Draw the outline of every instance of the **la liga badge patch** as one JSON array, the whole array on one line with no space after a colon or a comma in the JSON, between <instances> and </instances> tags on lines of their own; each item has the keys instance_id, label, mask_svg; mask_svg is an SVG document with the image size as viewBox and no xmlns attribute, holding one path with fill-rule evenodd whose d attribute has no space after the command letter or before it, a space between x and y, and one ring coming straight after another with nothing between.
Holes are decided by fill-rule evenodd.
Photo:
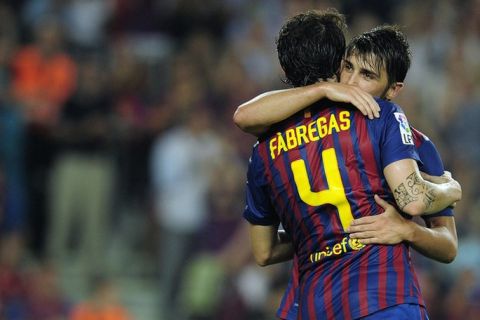
<instances>
[{"instance_id":1,"label":"la liga badge patch","mask_svg":"<svg viewBox=\"0 0 480 320\"><path fill-rule=\"evenodd\" d=\"M395 113L394 114L396 119L399 123L399 127L402 140L403 144L408 145L412 145L414 144L413 139L412 132L409 126L408 121L406 117L403 113L397 112Z\"/></svg>"}]
</instances>

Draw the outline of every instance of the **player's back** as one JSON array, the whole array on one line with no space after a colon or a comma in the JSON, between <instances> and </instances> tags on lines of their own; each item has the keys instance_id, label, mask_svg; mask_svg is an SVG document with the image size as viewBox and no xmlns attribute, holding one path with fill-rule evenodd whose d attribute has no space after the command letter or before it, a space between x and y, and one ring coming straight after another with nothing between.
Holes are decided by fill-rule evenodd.
<instances>
[{"instance_id":1,"label":"player's back","mask_svg":"<svg viewBox=\"0 0 480 320\"><path fill-rule=\"evenodd\" d=\"M268 136L261 139L258 147L258 154L264 164L266 183L271 189L271 199L283 225L292 237L300 259L300 265L334 259L348 250L346 245L336 246L346 235L345 230L353 219L375 213L377 208L372 195L377 194L383 197L392 197L383 175L381 153L379 149L385 117L370 122L352 107L323 99L306 113L299 113L275 127Z\"/></svg>"},{"instance_id":2,"label":"player's back","mask_svg":"<svg viewBox=\"0 0 480 320\"><path fill-rule=\"evenodd\" d=\"M302 316L313 319L317 313L329 316L341 311L344 318L363 315L367 312L400 302L418 302L418 285L409 264L408 249L404 244L389 248L380 246L364 246L348 238L345 230L353 219L376 213L378 209L372 195L377 194L391 201L392 196L383 174L384 167L394 161L406 158L417 158L408 125L401 110L393 104L381 102L382 111L380 120L369 120L350 107L323 100L311 108L309 115L300 113L281 123L259 142L256 153L259 173L264 174L264 182L269 191L271 201L284 227L292 237L299 262L301 304ZM395 288L387 285L387 280L395 280ZM403 290L409 290L404 294L398 294Z\"/></svg>"},{"instance_id":3,"label":"player's back","mask_svg":"<svg viewBox=\"0 0 480 320\"><path fill-rule=\"evenodd\" d=\"M439 153L432 141L424 134L412 127L411 127L414 144L420 158L421 162L419 166L420 171L433 175L442 175L444 172L444 167ZM296 320L298 312L299 288L298 261L296 255L295 255L292 268L291 276L286 290L278 310L277 315L280 319ZM423 218L427 221L433 217L444 216L453 216L453 212L451 208L446 208L440 212L422 217Z\"/></svg>"}]
</instances>

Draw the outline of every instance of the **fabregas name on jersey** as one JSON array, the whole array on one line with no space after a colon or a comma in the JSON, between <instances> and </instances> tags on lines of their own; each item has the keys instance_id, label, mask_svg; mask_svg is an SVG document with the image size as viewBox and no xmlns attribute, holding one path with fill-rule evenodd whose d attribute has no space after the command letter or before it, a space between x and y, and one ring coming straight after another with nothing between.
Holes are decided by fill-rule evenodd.
<instances>
[{"instance_id":1,"label":"fabregas name on jersey","mask_svg":"<svg viewBox=\"0 0 480 320\"><path fill-rule=\"evenodd\" d=\"M351 124L350 121L350 111L341 111L338 115L332 114L320 117L306 124L299 125L293 128L291 128L283 132L277 132L276 136L272 138L269 143L270 155L272 159L274 159L283 152L290 150L297 147L320 139L335 132L345 131L349 129Z\"/></svg>"}]
</instances>

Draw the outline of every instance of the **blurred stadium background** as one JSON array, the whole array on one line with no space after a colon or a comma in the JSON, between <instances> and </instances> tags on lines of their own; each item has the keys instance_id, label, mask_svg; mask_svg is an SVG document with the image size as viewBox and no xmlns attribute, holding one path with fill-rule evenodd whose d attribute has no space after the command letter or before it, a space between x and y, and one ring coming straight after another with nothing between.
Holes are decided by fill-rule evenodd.
<instances>
[{"instance_id":1,"label":"blurred stadium background","mask_svg":"<svg viewBox=\"0 0 480 320\"><path fill-rule=\"evenodd\" d=\"M406 88L397 101L405 110L412 124L429 135L439 148L447 167L463 185L464 197L455 209L460 251L453 264L444 265L413 255L431 319L480 319L480 188L475 186L480 177L480 0L399 1L393 0L296 1L266 0L3 0L0 9L0 319L94 319L100 309L113 319L272 319L288 278L289 264L260 269L252 261L242 218L246 164L254 139L236 129L230 119L237 105L264 91L283 87L273 39L286 18L306 9L334 7L347 16L352 36L385 22L399 24L407 34L413 53L413 64L407 77Z\"/></svg>"}]
</instances>

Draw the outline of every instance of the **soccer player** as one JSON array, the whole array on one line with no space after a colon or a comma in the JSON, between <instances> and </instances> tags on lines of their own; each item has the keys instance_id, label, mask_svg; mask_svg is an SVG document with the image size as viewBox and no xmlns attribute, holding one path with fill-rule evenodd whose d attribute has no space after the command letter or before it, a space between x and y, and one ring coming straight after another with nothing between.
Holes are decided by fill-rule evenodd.
<instances>
[{"instance_id":1,"label":"soccer player","mask_svg":"<svg viewBox=\"0 0 480 320\"><path fill-rule=\"evenodd\" d=\"M389 247L381 246L364 246L347 237L345 232L353 218L364 216L377 212L378 208L371 197L378 193L392 201L392 195L388 186L393 186L397 202L404 211L413 215L437 211L460 198L459 186L453 181L437 186L422 180L413 159L418 159L407 120L398 106L380 101L383 110L380 119L369 122L348 106L340 106L324 100L311 108L308 114L299 113L273 127L271 131L260 138L259 143L254 149L249 171L246 218L252 223L252 236L255 254L267 264L284 257L280 254L270 252L279 219L292 237L298 260L300 280L300 318L331 318L334 314L348 318L356 318L402 302L417 305L421 299L417 283L409 262L408 247L404 244ZM315 13L295 17L282 28L278 43L280 57L282 41L294 25L303 24L313 29L306 21L316 21ZM329 29L336 24L323 21L325 25L324 33L329 35L336 34ZM328 77L314 77L312 83L319 79L331 78L337 69L333 66ZM394 86L385 91L385 96L393 95L398 91ZM280 58L288 79L288 70ZM292 83L297 86L309 83ZM309 35L299 32L296 36ZM261 258L266 251L267 259ZM327 43L331 38L318 43ZM315 35L323 33L314 30ZM315 60L326 65L325 61ZM331 12L327 17L332 18Z\"/></svg>"},{"instance_id":2,"label":"soccer player","mask_svg":"<svg viewBox=\"0 0 480 320\"><path fill-rule=\"evenodd\" d=\"M386 210L383 214L354 220L351 227L346 230L354 233L349 236L361 239L361 243L394 244L406 241L415 249L426 256L442 262L450 262L454 259L457 249L457 240L453 211L449 208L433 215L423 216L428 228L419 225L397 214L394 208L383 200L376 198L377 203ZM394 28L386 26L376 28L353 39L347 48L346 56L340 77L342 82L356 85L377 96L382 96L389 84L402 82L404 77L398 77L394 71L392 76L381 70L396 63L399 70L407 71L409 63L408 48L408 44L401 33ZM420 169L432 175L441 175L444 169L439 154L432 142L419 131L412 129L413 139L421 160ZM296 319L295 294L298 278L294 266L293 274L286 293L282 301L278 314L282 319ZM376 57L380 55L377 49L389 47L399 54L394 57L380 59L384 62L379 65L367 58L373 53ZM371 316L382 317L396 317L396 315L387 315L392 310L386 309L379 314ZM368 74L379 74L379 79L373 81ZM295 99L289 99L295 106ZM380 70L376 69L375 65L379 66Z\"/></svg>"}]
</instances>

